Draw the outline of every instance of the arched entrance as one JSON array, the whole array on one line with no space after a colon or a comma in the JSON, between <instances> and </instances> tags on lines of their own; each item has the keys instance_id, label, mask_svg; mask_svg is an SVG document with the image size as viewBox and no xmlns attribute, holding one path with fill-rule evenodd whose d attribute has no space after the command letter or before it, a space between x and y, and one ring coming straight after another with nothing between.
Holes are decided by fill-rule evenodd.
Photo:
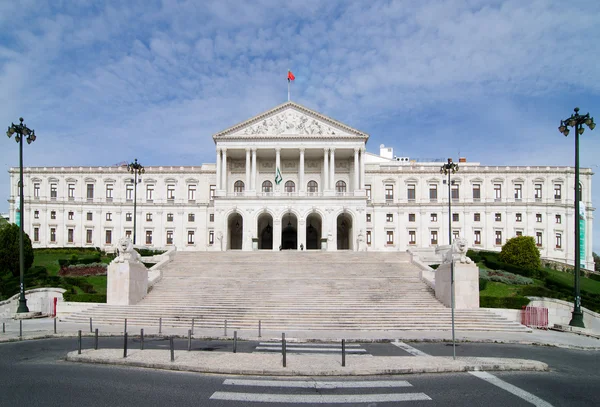
<instances>
[{"instance_id":1,"label":"arched entrance","mask_svg":"<svg viewBox=\"0 0 600 407\"><path fill-rule=\"evenodd\" d=\"M258 235L258 246L259 250L273 250L273 219L271 215L267 213L264 213L259 216L258 221L257 227Z\"/></svg>"},{"instance_id":2,"label":"arched entrance","mask_svg":"<svg viewBox=\"0 0 600 407\"><path fill-rule=\"evenodd\" d=\"M337 250L352 250L352 219L350 215L345 213L343 213L338 216L337 221Z\"/></svg>"},{"instance_id":3,"label":"arched entrance","mask_svg":"<svg viewBox=\"0 0 600 407\"><path fill-rule=\"evenodd\" d=\"M228 221L228 245L227 249L232 250L242 250L243 240L243 220L242 216L238 213L234 213L229 216Z\"/></svg>"},{"instance_id":4,"label":"arched entrance","mask_svg":"<svg viewBox=\"0 0 600 407\"><path fill-rule=\"evenodd\" d=\"M282 239L281 250L297 250L297 219L295 215L290 213L288 213L282 216Z\"/></svg>"},{"instance_id":5,"label":"arched entrance","mask_svg":"<svg viewBox=\"0 0 600 407\"><path fill-rule=\"evenodd\" d=\"M307 217L306 224L306 250L316 250L320 249L320 243L322 227L322 221L320 215L316 213L312 213Z\"/></svg>"}]
</instances>

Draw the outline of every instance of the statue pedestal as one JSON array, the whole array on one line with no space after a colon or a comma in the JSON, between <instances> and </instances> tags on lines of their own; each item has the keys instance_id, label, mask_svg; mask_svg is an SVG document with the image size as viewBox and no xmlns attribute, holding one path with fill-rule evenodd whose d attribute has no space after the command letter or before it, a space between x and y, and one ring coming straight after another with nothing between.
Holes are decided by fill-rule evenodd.
<instances>
[{"instance_id":1,"label":"statue pedestal","mask_svg":"<svg viewBox=\"0 0 600 407\"><path fill-rule=\"evenodd\" d=\"M125 261L126 262L118 262L114 261L109 264L107 271L107 304L116 305L134 305L143 299L147 293L148 287L148 271L142 263Z\"/></svg>"},{"instance_id":2,"label":"statue pedestal","mask_svg":"<svg viewBox=\"0 0 600 407\"><path fill-rule=\"evenodd\" d=\"M474 309L479 308L479 268L474 263L468 264L456 261L454 265L455 309ZM442 263L435 271L435 297L447 307L451 307L451 274L450 263Z\"/></svg>"}]
</instances>

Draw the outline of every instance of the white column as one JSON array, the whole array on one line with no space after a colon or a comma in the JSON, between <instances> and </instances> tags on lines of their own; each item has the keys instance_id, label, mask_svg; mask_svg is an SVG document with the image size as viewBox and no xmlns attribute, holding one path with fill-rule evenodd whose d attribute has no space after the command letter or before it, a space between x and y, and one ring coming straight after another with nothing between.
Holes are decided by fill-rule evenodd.
<instances>
[{"instance_id":1,"label":"white column","mask_svg":"<svg viewBox=\"0 0 600 407\"><path fill-rule=\"evenodd\" d=\"M280 162L280 148L276 148L276 165L274 177L275 175L276 177L277 171L278 168L281 173ZM275 186L275 190L278 191L282 190L281 189L280 186L276 184Z\"/></svg>"},{"instance_id":2,"label":"white column","mask_svg":"<svg viewBox=\"0 0 600 407\"><path fill-rule=\"evenodd\" d=\"M216 168L216 190L220 190L221 188L221 149L217 147Z\"/></svg>"},{"instance_id":3,"label":"white column","mask_svg":"<svg viewBox=\"0 0 600 407\"><path fill-rule=\"evenodd\" d=\"M246 148L246 160L245 164L246 176L245 191L251 190L251 186L250 182L251 178L250 171L251 171L250 164L250 152L251 152L250 148Z\"/></svg>"},{"instance_id":4,"label":"white column","mask_svg":"<svg viewBox=\"0 0 600 407\"><path fill-rule=\"evenodd\" d=\"M328 165L329 149L325 147L324 152L324 160L323 181L323 191L325 191L329 189L328 183L329 177L329 163Z\"/></svg>"},{"instance_id":5,"label":"white column","mask_svg":"<svg viewBox=\"0 0 600 407\"><path fill-rule=\"evenodd\" d=\"M330 160L330 189L334 190L335 188L335 148L331 148L330 151L331 155Z\"/></svg>"},{"instance_id":6,"label":"white column","mask_svg":"<svg viewBox=\"0 0 600 407\"><path fill-rule=\"evenodd\" d=\"M256 156L257 150L256 148L252 148L252 190L255 191L257 190L256 181L257 172L256 163Z\"/></svg>"},{"instance_id":7,"label":"white column","mask_svg":"<svg viewBox=\"0 0 600 407\"><path fill-rule=\"evenodd\" d=\"M365 189L365 153L367 151L363 148L361 149L360 162L360 189L363 190Z\"/></svg>"},{"instance_id":8,"label":"white column","mask_svg":"<svg viewBox=\"0 0 600 407\"><path fill-rule=\"evenodd\" d=\"M298 187L299 192L304 192L305 188L304 181L304 168L305 150L304 148L300 148L300 152L299 171L299 189Z\"/></svg>"},{"instance_id":9,"label":"white column","mask_svg":"<svg viewBox=\"0 0 600 407\"><path fill-rule=\"evenodd\" d=\"M354 148L354 190L358 190L360 188L359 169L359 148Z\"/></svg>"},{"instance_id":10,"label":"white column","mask_svg":"<svg viewBox=\"0 0 600 407\"><path fill-rule=\"evenodd\" d=\"M227 193L227 149L223 147L222 152L222 182L221 186L223 190Z\"/></svg>"}]
</instances>

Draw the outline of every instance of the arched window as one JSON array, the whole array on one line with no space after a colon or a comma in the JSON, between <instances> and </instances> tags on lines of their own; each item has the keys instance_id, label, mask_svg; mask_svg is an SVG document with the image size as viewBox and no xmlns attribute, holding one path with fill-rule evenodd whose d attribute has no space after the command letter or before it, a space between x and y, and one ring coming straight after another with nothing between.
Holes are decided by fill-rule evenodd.
<instances>
[{"instance_id":1,"label":"arched window","mask_svg":"<svg viewBox=\"0 0 600 407\"><path fill-rule=\"evenodd\" d=\"M234 192L236 193L240 193L244 192L245 186L244 187L244 182L240 180L239 180L234 183Z\"/></svg>"},{"instance_id":2,"label":"arched window","mask_svg":"<svg viewBox=\"0 0 600 407\"><path fill-rule=\"evenodd\" d=\"M307 192L310 193L318 193L318 185L316 181L312 180L308 182L307 187Z\"/></svg>"},{"instance_id":3,"label":"arched window","mask_svg":"<svg viewBox=\"0 0 600 407\"><path fill-rule=\"evenodd\" d=\"M271 181L267 180L265 180L262 184L262 192L265 193L272 193L273 191L273 186Z\"/></svg>"},{"instance_id":4,"label":"arched window","mask_svg":"<svg viewBox=\"0 0 600 407\"><path fill-rule=\"evenodd\" d=\"M336 183L336 193L345 193L346 191L346 182L341 180Z\"/></svg>"},{"instance_id":5,"label":"arched window","mask_svg":"<svg viewBox=\"0 0 600 407\"><path fill-rule=\"evenodd\" d=\"M285 192L287 193L291 193L295 192L295 183L292 181L287 181L285 184Z\"/></svg>"}]
</instances>

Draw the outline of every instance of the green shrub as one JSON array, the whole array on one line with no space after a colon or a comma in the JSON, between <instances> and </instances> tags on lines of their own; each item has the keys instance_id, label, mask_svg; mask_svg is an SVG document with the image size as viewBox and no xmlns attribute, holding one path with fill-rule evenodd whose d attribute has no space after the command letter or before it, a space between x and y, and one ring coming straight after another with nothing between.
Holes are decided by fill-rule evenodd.
<instances>
[{"instance_id":1,"label":"green shrub","mask_svg":"<svg viewBox=\"0 0 600 407\"><path fill-rule=\"evenodd\" d=\"M20 276L20 228L15 224L10 224L0 228L0 272L6 272L10 273L14 276ZM32 265L34 261L34 253L31 241L27 233L23 233L24 270L28 270Z\"/></svg>"},{"instance_id":2,"label":"green shrub","mask_svg":"<svg viewBox=\"0 0 600 407\"><path fill-rule=\"evenodd\" d=\"M593 280L598 281L600 281L600 275L598 274L596 274L590 273L588 277Z\"/></svg>"},{"instance_id":3,"label":"green shrub","mask_svg":"<svg viewBox=\"0 0 600 407\"><path fill-rule=\"evenodd\" d=\"M151 249L139 248L140 249L135 249L140 255L145 257L150 256L158 255L162 254L166 252L165 250L155 250Z\"/></svg>"},{"instance_id":4,"label":"green shrub","mask_svg":"<svg viewBox=\"0 0 600 407\"><path fill-rule=\"evenodd\" d=\"M526 296L542 297L551 298L557 298L561 299L562 295L561 294L548 288L540 286L525 286L520 291L521 295Z\"/></svg>"},{"instance_id":5,"label":"green shrub","mask_svg":"<svg viewBox=\"0 0 600 407\"><path fill-rule=\"evenodd\" d=\"M486 270L480 269L480 279L484 279L490 281L500 282L505 284L514 285L529 285L535 282L530 278L515 274L502 270Z\"/></svg>"},{"instance_id":6,"label":"green shrub","mask_svg":"<svg viewBox=\"0 0 600 407\"><path fill-rule=\"evenodd\" d=\"M439 266L439 264L432 264L434 265L430 265L428 266L434 270L436 270Z\"/></svg>"},{"instance_id":7,"label":"green shrub","mask_svg":"<svg viewBox=\"0 0 600 407\"><path fill-rule=\"evenodd\" d=\"M501 308L518 309L522 309L522 307L527 305L531 301L527 298L522 296L508 297L502 297L480 296L480 307L489 308Z\"/></svg>"},{"instance_id":8,"label":"green shrub","mask_svg":"<svg viewBox=\"0 0 600 407\"><path fill-rule=\"evenodd\" d=\"M158 263L148 263L142 262L147 269L149 269L155 265L156 264Z\"/></svg>"},{"instance_id":9,"label":"green shrub","mask_svg":"<svg viewBox=\"0 0 600 407\"><path fill-rule=\"evenodd\" d=\"M517 236L506 241L499 255L499 260L505 263L517 266L532 273L531 276L541 267L540 254L532 236Z\"/></svg>"},{"instance_id":10,"label":"green shrub","mask_svg":"<svg viewBox=\"0 0 600 407\"><path fill-rule=\"evenodd\" d=\"M479 291L482 291L486 289L487 285L489 280L485 279L480 277L479 280Z\"/></svg>"},{"instance_id":11,"label":"green shrub","mask_svg":"<svg viewBox=\"0 0 600 407\"><path fill-rule=\"evenodd\" d=\"M106 294L77 294L66 292L62 295L65 301L79 302L94 303L106 303Z\"/></svg>"},{"instance_id":12,"label":"green shrub","mask_svg":"<svg viewBox=\"0 0 600 407\"><path fill-rule=\"evenodd\" d=\"M479 253L473 250L469 249L466 254L466 256L470 258L474 263L478 263L483 260L482 259Z\"/></svg>"}]
</instances>

